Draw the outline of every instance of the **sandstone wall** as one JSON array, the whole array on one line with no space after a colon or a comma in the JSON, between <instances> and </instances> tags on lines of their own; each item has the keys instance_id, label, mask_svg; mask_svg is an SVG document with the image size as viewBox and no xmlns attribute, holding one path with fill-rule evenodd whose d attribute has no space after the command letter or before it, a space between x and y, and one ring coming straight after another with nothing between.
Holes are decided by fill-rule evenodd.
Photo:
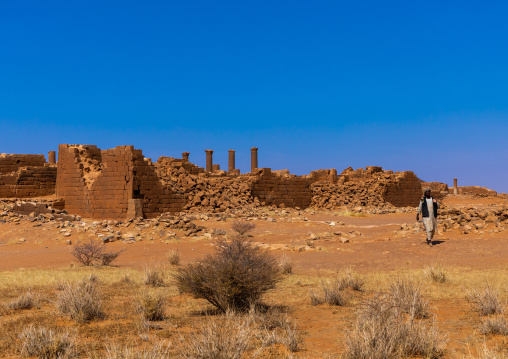
<instances>
[{"instance_id":1,"label":"sandstone wall","mask_svg":"<svg viewBox=\"0 0 508 359\"><path fill-rule=\"evenodd\" d=\"M251 191L253 196L258 198L260 202L265 202L266 205L274 205L278 206L282 204L289 207L295 207L306 208L311 204L312 198L312 189L311 191L312 180L299 176L278 176L271 172L270 168L264 168L258 171L257 179L253 182Z\"/></svg>"},{"instance_id":2,"label":"sandstone wall","mask_svg":"<svg viewBox=\"0 0 508 359\"><path fill-rule=\"evenodd\" d=\"M57 196L65 199L65 208L71 213L87 217L100 218L125 219L129 208L129 199L141 199L144 216L149 218L165 212L182 210L184 203L182 196L172 193L171 189L165 188L159 180L154 167L143 156L141 150L136 150L131 146L121 146L111 149L102 151L95 146L60 145L59 150Z\"/></svg>"},{"instance_id":3,"label":"sandstone wall","mask_svg":"<svg viewBox=\"0 0 508 359\"><path fill-rule=\"evenodd\" d=\"M46 163L44 155L5 154L0 154L0 197L5 198L21 198L42 196L51 195L55 193L56 173L56 167Z\"/></svg>"}]
</instances>

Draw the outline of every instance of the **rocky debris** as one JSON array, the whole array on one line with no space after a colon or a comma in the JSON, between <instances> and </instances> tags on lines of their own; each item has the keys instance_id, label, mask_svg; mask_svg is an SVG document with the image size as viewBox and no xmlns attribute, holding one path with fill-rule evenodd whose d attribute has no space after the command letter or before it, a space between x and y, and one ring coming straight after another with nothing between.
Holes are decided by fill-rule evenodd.
<instances>
[{"instance_id":1,"label":"rocky debris","mask_svg":"<svg viewBox=\"0 0 508 359\"><path fill-rule=\"evenodd\" d=\"M474 207L456 208L458 207L445 207L440 210L439 218L445 231L451 229L458 230L461 234L478 233L479 230L486 229L489 225L493 225L495 228L491 230L496 233L508 229L508 205L504 203L504 205L478 209Z\"/></svg>"}]
</instances>

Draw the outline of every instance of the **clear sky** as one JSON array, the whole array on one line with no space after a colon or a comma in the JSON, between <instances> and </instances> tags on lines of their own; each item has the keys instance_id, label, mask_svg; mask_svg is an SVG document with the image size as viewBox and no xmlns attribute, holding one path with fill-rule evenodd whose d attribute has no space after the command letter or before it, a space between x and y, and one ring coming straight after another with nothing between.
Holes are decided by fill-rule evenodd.
<instances>
[{"instance_id":1,"label":"clear sky","mask_svg":"<svg viewBox=\"0 0 508 359\"><path fill-rule=\"evenodd\" d=\"M160 155L181 157L181 152L190 151L190 161L204 167L206 149L214 149L214 162L227 169L227 149L236 149L237 167L243 172L250 170L250 147L259 147L259 167L288 170L301 175L320 168L356 168L375 165L396 171L411 170L423 180L452 184L455 176L461 185L477 185L508 193L508 2L502 1L198 1L42 1L0 0L0 153L46 153L61 143L95 144L103 149L132 144L155 161Z\"/></svg>"}]
</instances>

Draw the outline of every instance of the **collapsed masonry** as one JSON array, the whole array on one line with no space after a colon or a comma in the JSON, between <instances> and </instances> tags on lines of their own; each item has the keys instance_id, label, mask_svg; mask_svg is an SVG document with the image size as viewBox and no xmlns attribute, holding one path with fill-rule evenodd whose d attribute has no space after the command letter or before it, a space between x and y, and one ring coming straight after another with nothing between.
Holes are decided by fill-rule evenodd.
<instances>
[{"instance_id":1,"label":"collapsed masonry","mask_svg":"<svg viewBox=\"0 0 508 359\"><path fill-rule=\"evenodd\" d=\"M298 176L290 174L288 170L272 171L268 168L258 168L257 148L251 148L251 173L241 174L234 166L234 151L230 150L228 171L221 171L218 165L212 163L212 150L206 150L207 170L189 162L189 152L184 152L181 159L161 156L155 164L132 146L119 146L113 149L103 150L91 145L71 145L63 144L59 146L57 167L45 163L43 154L39 160L38 168L48 168L54 171L53 184L44 194L56 193L57 198L64 200L66 210L71 214L100 219L122 219L141 216L151 218L166 212L194 211L209 212L221 212L248 205L253 206L269 205L305 208L332 209L362 206L393 207L416 206L421 195L421 181L411 172L399 172L385 171L380 167L369 167L355 171L349 167L338 176L335 169L313 171L310 175ZM16 189L14 195L0 195L0 197L27 197L43 195L36 192L20 196Z\"/></svg>"}]
</instances>

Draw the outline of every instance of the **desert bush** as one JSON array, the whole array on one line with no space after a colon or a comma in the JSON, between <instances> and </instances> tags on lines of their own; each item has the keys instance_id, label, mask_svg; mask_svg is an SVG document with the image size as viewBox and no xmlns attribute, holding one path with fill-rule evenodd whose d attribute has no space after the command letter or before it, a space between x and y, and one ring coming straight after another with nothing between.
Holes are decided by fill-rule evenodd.
<instances>
[{"instance_id":1,"label":"desert bush","mask_svg":"<svg viewBox=\"0 0 508 359\"><path fill-rule=\"evenodd\" d=\"M228 242L223 239L216 243L214 255L209 255L203 260L180 269L175 276L176 283L180 291L190 293L196 297L205 299L222 311L229 309L242 311L248 309L250 305L258 302L262 294L273 288L280 279L280 270L275 258L250 242L237 237Z\"/></svg>"},{"instance_id":2,"label":"desert bush","mask_svg":"<svg viewBox=\"0 0 508 359\"><path fill-rule=\"evenodd\" d=\"M339 276L339 284L341 288L348 288L356 291L363 292L364 290L365 284L365 280L351 269L352 268L349 268Z\"/></svg>"},{"instance_id":3,"label":"desert bush","mask_svg":"<svg viewBox=\"0 0 508 359\"><path fill-rule=\"evenodd\" d=\"M21 343L21 348L20 353L22 357L35 357L43 359L55 359L73 358L75 353L74 349L75 345L74 340L68 333L64 333L60 334L43 327L37 328L30 326L28 328L24 329L20 335Z\"/></svg>"},{"instance_id":4,"label":"desert bush","mask_svg":"<svg viewBox=\"0 0 508 359\"><path fill-rule=\"evenodd\" d=\"M333 281L322 281L320 285L318 290L315 291L311 289L310 293L311 303L313 305L327 304L337 306L342 306L346 305L347 299L339 280L335 280Z\"/></svg>"},{"instance_id":5,"label":"desert bush","mask_svg":"<svg viewBox=\"0 0 508 359\"><path fill-rule=\"evenodd\" d=\"M266 310L257 310L260 308L255 308L251 310L250 315L262 331L256 334L263 347L274 344L283 344L291 353L300 350L302 339L296 325L289 317L286 309L278 307L267 307Z\"/></svg>"},{"instance_id":6,"label":"desert bush","mask_svg":"<svg viewBox=\"0 0 508 359\"><path fill-rule=\"evenodd\" d=\"M22 294L18 297L18 298L7 304L7 308L14 310L30 309L39 305L40 300L38 296L34 294L30 291L27 292Z\"/></svg>"},{"instance_id":7,"label":"desert bush","mask_svg":"<svg viewBox=\"0 0 508 359\"><path fill-rule=\"evenodd\" d=\"M500 315L493 317L489 317L485 319L479 329L482 334L487 335L491 334L493 335L497 334L504 335L508 335L508 325L506 320L504 316Z\"/></svg>"},{"instance_id":8,"label":"desert bush","mask_svg":"<svg viewBox=\"0 0 508 359\"><path fill-rule=\"evenodd\" d=\"M422 288L422 284L414 281L408 278L397 277L390 285L390 297L393 303L393 305L399 307L404 312L415 318L424 318L428 317L428 302L423 297L421 293Z\"/></svg>"},{"instance_id":9,"label":"desert bush","mask_svg":"<svg viewBox=\"0 0 508 359\"><path fill-rule=\"evenodd\" d=\"M71 255L79 262L86 266L90 266L96 264L108 265L118 257L124 250L108 252L105 251L106 247L103 243L90 239L90 242L80 243L76 244L71 251Z\"/></svg>"},{"instance_id":10,"label":"desert bush","mask_svg":"<svg viewBox=\"0 0 508 359\"><path fill-rule=\"evenodd\" d=\"M467 295L468 299L472 304L474 308L480 315L484 316L492 314L502 314L504 311L504 306L499 298L499 294L498 291L492 288L487 284L483 290L479 290L474 288L469 288Z\"/></svg>"},{"instance_id":11,"label":"desert bush","mask_svg":"<svg viewBox=\"0 0 508 359\"><path fill-rule=\"evenodd\" d=\"M247 222L236 221L231 223L231 229L239 235L242 236L251 231L255 228L255 224Z\"/></svg>"},{"instance_id":12,"label":"desert bush","mask_svg":"<svg viewBox=\"0 0 508 359\"><path fill-rule=\"evenodd\" d=\"M59 294L57 300L57 308L64 314L69 315L72 319L82 323L94 319L99 319L104 317L102 302L99 289L99 284L96 276L90 276L75 284L67 283L62 285L62 290Z\"/></svg>"},{"instance_id":13,"label":"desert bush","mask_svg":"<svg viewBox=\"0 0 508 359\"><path fill-rule=\"evenodd\" d=\"M439 263L437 264L427 268L424 272L426 277L432 281L436 283L445 283L447 280L447 275L445 270L442 265Z\"/></svg>"},{"instance_id":14,"label":"desert bush","mask_svg":"<svg viewBox=\"0 0 508 359\"><path fill-rule=\"evenodd\" d=\"M176 265L176 266L180 265L181 260L180 257L180 252L177 250L172 250L168 252L167 257L168 260L171 265Z\"/></svg>"},{"instance_id":15,"label":"desert bush","mask_svg":"<svg viewBox=\"0 0 508 359\"><path fill-rule=\"evenodd\" d=\"M279 262L280 270L282 274L292 274L293 268L293 261L285 254L280 258Z\"/></svg>"},{"instance_id":16,"label":"desert bush","mask_svg":"<svg viewBox=\"0 0 508 359\"><path fill-rule=\"evenodd\" d=\"M155 287L160 287L164 286L164 273L161 268L151 267L146 267L145 270L145 275L144 284Z\"/></svg>"},{"instance_id":17,"label":"desert bush","mask_svg":"<svg viewBox=\"0 0 508 359\"><path fill-rule=\"evenodd\" d=\"M166 303L166 298L164 294L159 291L151 290L142 292L139 298L139 303L138 310L143 316L146 320L153 321L157 321L164 320L164 310Z\"/></svg>"},{"instance_id":18,"label":"desert bush","mask_svg":"<svg viewBox=\"0 0 508 359\"><path fill-rule=\"evenodd\" d=\"M421 321L417 321L414 316L405 315L398 306L394 306L392 300L386 297L379 297L366 302L357 314L357 319L352 330L346 334L346 351L343 358L350 359L374 359L397 358L411 356L421 356L427 358L437 358L443 355L442 342L435 321L428 327Z\"/></svg>"},{"instance_id":19,"label":"desert bush","mask_svg":"<svg viewBox=\"0 0 508 359\"><path fill-rule=\"evenodd\" d=\"M111 345L107 347L105 355L101 358L110 359L162 359L171 358L169 351L169 346L165 346L160 343L157 343L147 348L132 347L128 347L116 345Z\"/></svg>"},{"instance_id":20,"label":"desert bush","mask_svg":"<svg viewBox=\"0 0 508 359\"><path fill-rule=\"evenodd\" d=\"M190 342L178 348L178 356L181 358L199 358L206 359L210 358L219 359L238 359L242 358L242 354L248 350L251 337L253 332L252 323L249 316L239 316L229 311L219 318L207 318L198 331L191 333Z\"/></svg>"}]
</instances>

